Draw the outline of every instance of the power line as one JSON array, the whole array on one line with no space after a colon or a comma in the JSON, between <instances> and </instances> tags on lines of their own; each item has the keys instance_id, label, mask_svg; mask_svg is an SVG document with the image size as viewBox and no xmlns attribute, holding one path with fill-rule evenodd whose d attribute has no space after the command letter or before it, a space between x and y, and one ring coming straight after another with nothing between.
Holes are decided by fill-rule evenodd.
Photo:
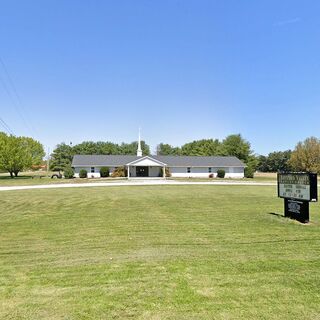
<instances>
[{"instance_id":1,"label":"power line","mask_svg":"<svg viewBox=\"0 0 320 320\"><path fill-rule=\"evenodd\" d=\"M0 117L0 123L5 130L9 133L13 135L15 134L13 132L7 123Z\"/></svg>"},{"instance_id":2,"label":"power line","mask_svg":"<svg viewBox=\"0 0 320 320\"><path fill-rule=\"evenodd\" d=\"M12 91L17 99L14 99L10 91L3 78L0 77L3 86L6 92L10 98L17 112L24 123L32 135L34 135L35 131L33 126L32 126L30 122L28 123L22 112L23 111L25 111L23 107L22 106L20 95L19 95L15 85L14 84L13 80L9 73L7 68L2 58L0 56L0 63L5 73L9 83Z\"/></svg>"}]
</instances>

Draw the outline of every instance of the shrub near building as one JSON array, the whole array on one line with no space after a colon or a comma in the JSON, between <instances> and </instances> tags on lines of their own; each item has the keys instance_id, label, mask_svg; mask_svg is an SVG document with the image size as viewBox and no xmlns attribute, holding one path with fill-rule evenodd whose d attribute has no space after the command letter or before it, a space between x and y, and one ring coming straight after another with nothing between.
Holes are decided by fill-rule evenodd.
<instances>
[{"instance_id":1,"label":"shrub near building","mask_svg":"<svg viewBox=\"0 0 320 320\"><path fill-rule=\"evenodd\" d=\"M109 177L109 168L107 167L101 167L100 172L100 176L103 177Z\"/></svg>"},{"instance_id":2,"label":"shrub near building","mask_svg":"<svg viewBox=\"0 0 320 320\"><path fill-rule=\"evenodd\" d=\"M74 172L72 168L70 167L72 166L67 166L64 170L64 177L67 179L72 179L74 176Z\"/></svg>"},{"instance_id":3,"label":"shrub near building","mask_svg":"<svg viewBox=\"0 0 320 320\"><path fill-rule=\"evenodd\" d=\"M221 169L217 170L217 177L220 178L224 178L225 176L225 170Z\"/></svg>"},{"instance_id":4,"label":"shrub near building","mask_svg":"<svg viewBox=\"0 0 320 320\"><path fill-rule=\"evenodd\" d=\"M79 177L82 178L87 178L87 170L83 169L81 169L79 173Z\"/></svg>"},{"instance_id":5,"label":"shrub near building","mask_svg":"<svg viewBox=\"0 0 320 320\"><path fill-rule=\"evenodd\" d=\"M122 166L123 167L119 167L114 170L111 175L113 177L125 177L127 176L127 172L126 168Z\"/></svg>"}]
</instances>

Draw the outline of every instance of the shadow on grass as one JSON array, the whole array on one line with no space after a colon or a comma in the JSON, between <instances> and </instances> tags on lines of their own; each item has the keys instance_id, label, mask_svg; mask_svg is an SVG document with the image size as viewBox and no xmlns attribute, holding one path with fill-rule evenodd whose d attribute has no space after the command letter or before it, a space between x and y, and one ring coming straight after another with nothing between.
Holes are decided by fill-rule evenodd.
<instances>
[{"instance_id":1,"label":"shadow on grass","mask_svg":"<svg viewBox=\"0 0 320 320\"><path fill-rule=\"evenodd\" d=\"M9 176L0 176L0 180L19 180L32 179L32 176L20 176L12 178Z\"/></svg>"},{"instance_id":2,"label":"shadow on grass","mask_svg":"<svg viewBox=\"0 0 320 320\"><path fill-rule=\"evenodd\" d=\"M286 220L291 220L301 223L299 224L308 225L310 224L310 221L305 221L301 220L297 217L284 216L284 214L275 213L271 212L267 213L267 214L279 217L280 218L282 218Z\"/></svg>"},{"instance_id":3,"label":"shadow on grass","mask_svg":"<svg viewBox=\"0 0 320 320\"><path fill-rule=\"evenodd\" d=\"M267 214L275 216L282 218L289 219L283 215L283 214L271 212L268 212Z\"/></svg>"}]
</instances>

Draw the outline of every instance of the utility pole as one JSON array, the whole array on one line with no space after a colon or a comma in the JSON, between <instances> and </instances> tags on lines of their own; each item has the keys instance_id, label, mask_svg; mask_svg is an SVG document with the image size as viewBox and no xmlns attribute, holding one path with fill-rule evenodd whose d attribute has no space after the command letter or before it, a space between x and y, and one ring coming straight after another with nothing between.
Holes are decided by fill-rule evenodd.
<instances>
[{"instance_id":1,"label":"utility pole","mask_svg":"<svg viewBox=\"0 0 320 320\"><path fill-rule=\"evenodd\" d=\"M49 172L50 160L50 149L48 146L47 151L47 176L49 176Z\"/></svg>"}]
</instances>

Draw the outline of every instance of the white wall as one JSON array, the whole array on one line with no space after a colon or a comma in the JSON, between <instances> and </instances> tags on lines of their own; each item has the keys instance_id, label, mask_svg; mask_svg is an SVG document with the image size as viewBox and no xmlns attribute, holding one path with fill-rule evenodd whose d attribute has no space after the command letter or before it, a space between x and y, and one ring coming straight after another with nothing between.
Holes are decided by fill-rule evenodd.
<instances>
[{"instance_id":1,"label":"white wall","mask_svg":"<svg viewBox=\"0 0 320 320\"><path fill-rule=\"evenodd\" d=\"M194 178L208 178L210 174L207 167L190 167L192 172L188 173L187 171L187 167L168 167L172 177L176 177L187 178L189 177ZM217 170L221 169L225 170L226 174L225 173L225 178L244 178L244 168L235 167L231 167L221 168L212 167L211 172L216 178L217 174ZM88 178L94 177L95 179L100 177L100 167L95 167L95 172L91 174L91 167L77 167L74 169L75 177L79 177L79 173L81 169L85 169L88 173ZM159 172L160 174L161 167L149 167L149 177L159 177ZM136 167L130 167L130 171L131 177L136 177ZM110 176L115 169L114 167L109 167Z\"/></svg>"},{"instance_id":2,"label":"white wall","mask_svg":"<svg viewBox=\"0 0 320 320\"><path fill-rule=\"evenodd\" d=\"M149 176L152 177L159 177L161 169L161 167L149 167Z\"/></svg>"},{"instance_id":3,"label":"white wall","mask_svg":"<svg viewBox=\"0 0 320 320\"><path fill-rule=\"evenodd\" d=\"M100 167L94 167L94 169L95 169L93 173L91 173L91 167L78 167L74 168L74 177L79 177L79 171L83 169L87 171L87 177L90 178L99 178L100 176Z\"/></svg>"},{"instance_id":4,"label":"white wall","mask_svg":"<svg viewBox=\"0 0 320 320\"><path fill-rule=\"evenodd\" d=\"M169 171L170 171L172 177L182 177L186 178L187 177L194 178L198 177L199 178L208 178L211 173L212 175L213 174L215 178L217 175L217 170L221 169L225 170L226 174L225 173L225 178L243 178L244 176L244 168L232 168L234 167L218 168L212 167L211 172L210 174L209 172L208 167L190 167L190 173L187 172L187 167L169 167Z\"/></svg>"}]
</instances>

